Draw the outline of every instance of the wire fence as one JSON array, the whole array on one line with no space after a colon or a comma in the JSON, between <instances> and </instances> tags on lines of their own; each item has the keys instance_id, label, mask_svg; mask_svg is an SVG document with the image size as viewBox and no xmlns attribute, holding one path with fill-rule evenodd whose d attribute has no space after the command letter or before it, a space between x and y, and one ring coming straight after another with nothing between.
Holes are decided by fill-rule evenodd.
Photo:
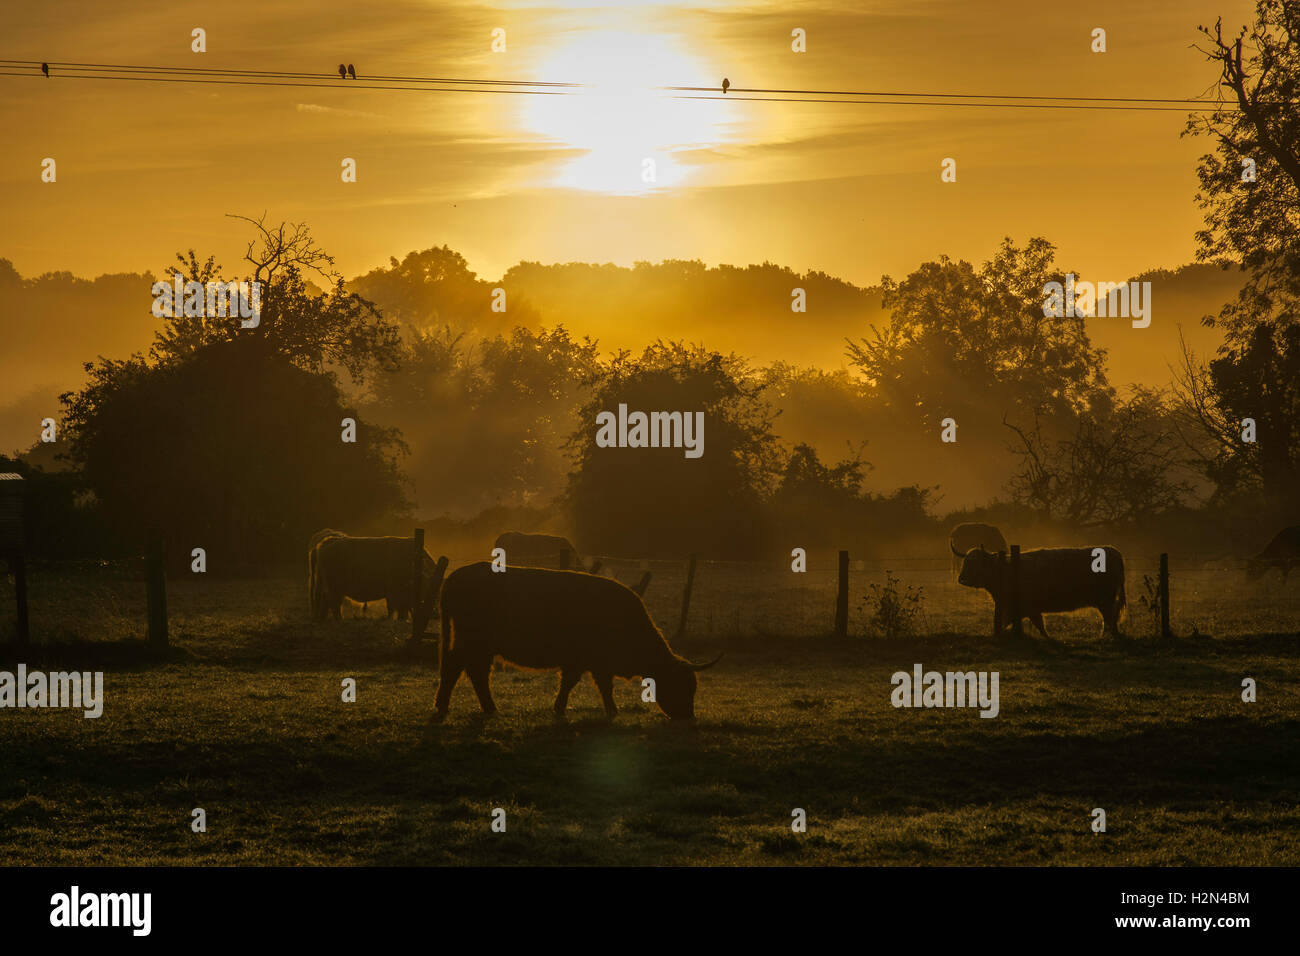
<instances>
[{"instance_id":1,"label":"wire fence","mask_svg":"<svg viewBox=\"0 0 1300 956\"><path fill-rule=\"evenodd\" d=\"M684 634L707 638L822 637L834 634L838 582L838 563L809 559L806 571L794 572L789 562L700 560L696 562ZM30 614L34 640L143 638L147 631L146 567L144 557L112 561L29 561ZM1170 624L1175 636L1231 637L1255 634L1288 634L1300 631L1300 572L1286 582L1276 569L1253 581L1247 577L1245 562L1170 556ZM858 559L849 558L847 634L866 639L884 636L872 622L886 587L914 610L905 633L920 635L991 635L993 604L986 591L960 586L950 559L909 556ZM214 624L258 618L308 616L305 567L301 574L285 571L263 578L184 574L169 577L167 599L170 615ZM634 587L648 570L651 576L643 598L652 617L671 639L678 631L685 597L689 561L601 557L600 574ZM1120 631L1137 638L1158 636L1160 629L1156 592L1159 556L1125 557L1128 605ZM1045 615L1051 638L1094 638L1102 632L1100 614L1086 609L1075 613ZM15 629L14 578L0 575L0 642L11 639ZM486 557L480 553L455 555L451 568ZM382 604L368 608L370 618L383 614ZM588 568L597 556L584 556Z\"/></svg>"}]
</instances>

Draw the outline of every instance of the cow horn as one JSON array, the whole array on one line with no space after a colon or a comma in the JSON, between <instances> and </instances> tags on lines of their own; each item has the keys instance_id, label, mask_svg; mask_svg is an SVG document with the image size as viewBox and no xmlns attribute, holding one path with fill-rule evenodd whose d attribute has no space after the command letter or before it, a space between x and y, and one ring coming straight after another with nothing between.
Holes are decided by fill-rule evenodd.
<instances>
[{"instance_id":1,"label":"cow horn","mask_svg":"<svg viewBox=\"0 0 1300 956\"><path fill-rule=\"evenodd\" d=\"M706 663L695 663L685 659L684 662L688 669L695 671L699 671L710 668L721 660L725 653L725 650L712 660Z\"/></svg>"},{"instance_id":2,"label":"cow horn","mask_svg":"<svg viewBox=\"0 0 1300 956\"><path fill-rule=\"evenodd\" d=\"M952 550L953 554L959 557L966 557L963 553L957 550L955 546L950 539L950 549Z\"/></svg>"}]
</instances>

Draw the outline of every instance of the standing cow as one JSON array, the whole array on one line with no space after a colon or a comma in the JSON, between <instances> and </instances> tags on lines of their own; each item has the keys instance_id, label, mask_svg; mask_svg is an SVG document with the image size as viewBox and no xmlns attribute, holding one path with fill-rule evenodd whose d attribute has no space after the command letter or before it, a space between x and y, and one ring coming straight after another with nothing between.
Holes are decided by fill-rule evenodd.
<instances>
[{"instance_id":1,"label":"standing cow","mask_svg":"<svg viewBox=\"0 0 1300 956\"><path fill-rule=\"evenodd\" d=\"M1123 557L1116 548L1104 547L1104 570L1092 570L1096 561L1092 548L1062 548L1029 550L1020 554L1019 610L1047 637L1042 614L1096 608L1103 617L1103 636L1108 632L1118 635L1118 621L1126 602ZM994 601L994 635L1010 624L1010 565L995 554L976 548L965 554L958 580L961 585L988 590Z\"/></svg>"},{"instance_id":2,"label":"standing cow","mask_svg":"<svg viewBox=\"0 0 1300 956\"><path fill-rule=\"evenodd\" d=\"M560 684L554 707L556 715L563 717L570 692L585 672L590 672L602 698L607 716L612 719L617 711L613 697L613 677L646 677L655 680L655 703L671 719L690 719L694 717L695 672L717 663L695 664L675 654L651 619L639 595L618 581L573 571L512 567L494 573L488 561L459 568L447 577L441 593L441 671L436 703L436 720L445 718L453 689L463 671L467 673L486 715L497 712L490 691L491 664L496 655L522 667L560 670Z\"/></svg>"},{"instance_id":3,"label":"standing cow","mask_svg":"<svg viewBox=\"0 0 1300 956\"><path fill-rule=\"evenodd\" d=\"M515 532L503 532L496 540L493 547L505 550L507 564L534 567L560 567L563 559L563 553L567 552L571 565L577 568L581 564L577 551L569 540L562 536L548 534Z\"/></svg>"},{"instance_id":4,"label":"standing cow","mask_svg":"<svg viewBox=\"0 0 1300 956\"><path fill-rule=\"evenodd\" d=\"M386 600L389 615L404 620L415 605L413 560L414 554L414 539L410 537L353 537L341 535L323 539L316 547L315 569L317 584L316 618L321 619L332 613L336 620L340 618L340 607L344 598L359 602ZM435 562L426 548L422 558L422 576L426 581L441 574L440 568L445 569L445 559Z\"/></svg>"},{"instance_id":5,"label":"standing cow","mask_svg":"<svg viewBox=\"0 0 1300 956\"><path fill-rule=\"evenodd\" d=\"M971 549L980 548L991 553L1009 550L1006 541L999 529L992 525L981 523L963 523L954 527L950 534L950 547L953 552L952 573L955 577L960 569L961 560Z\"/></svg>"},{"instance_id":6,"label":"standing cow","mask_svg":"<svg viewBox=\"0 0 1300 956\"><path fill-rule=\"evenodd\" d=\"M1254 580L1259 578L1272 568L1279 569L1285 582L1292 567L1300 564L1300 526L1292 526L1279 531L1261 553L1249 559L1247 566L1247 575L1249 579Z\"/></svg>"}]
</instances>

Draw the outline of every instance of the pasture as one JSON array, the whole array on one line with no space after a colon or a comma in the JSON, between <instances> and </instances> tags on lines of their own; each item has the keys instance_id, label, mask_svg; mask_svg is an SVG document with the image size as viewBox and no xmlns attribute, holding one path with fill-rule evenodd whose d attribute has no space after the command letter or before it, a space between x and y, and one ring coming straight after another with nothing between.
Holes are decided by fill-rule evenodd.
<instances>
[{"instance_id":1,"label":"pasture","mask_svg":"<svg viewBox=\"0 0 1300 956\"><path fill-rule=\"evenodd\" d=\"M0 710L0 864L614 864L821 864L1296 865L1300 859L1300 582L1248 585L1233 571L1174 571L1174 642L1155 640L1149 616L1136 604L1144 568L1129 567L1128 640L1102 640L1096 612L1047 616L1053 639L991 639L989 599L951 584L945 561L890 568L926 590L918 634L888 639L864 636L860 598L884 567L854 571L849 641L830 639L834 572L815 569L794 588L788 571L700 564L687 633L674 649L698 660L726 650L722 664L700 675L696 728L673 726L626 681L615 685L620 717L606 725L589 677L572 694L568 722L552 720L556 675L505 669L492 678L500 716L485 722L467 681L458 685L446 724L430 722L437 679L432 641L414 655L401 645L410 627L370 616L317 624L307 619L304 573L245 579L184 576L168 582L172 651L160 660L144 651L144 586L138 576L93 566L34 568L31 577L33 646L21 652L0 643L0 667L104 670L104 716L94 721L68 710ZM927 669L999 671L1000 715L982 720L977 709L896 709L890 705L890 675L919 663ZM680 572L656 566L646 604L671 639L680 606ZM12 635L12 584L0 583L0 642ZM1242 677L1258 681L1258 703L1241 702ZM791 809L807 810L808 833L791 833ZM490 814L498 806L507 812L507 832L490 832ZM191 833L190 810L207 811L208 833ZM1107 833L1090 832L1092 808L1106 809ZM357 703L340 701L344 677L357 680ZM630 584L639 565L606 568Z\"/></svg>"}]
</instances>

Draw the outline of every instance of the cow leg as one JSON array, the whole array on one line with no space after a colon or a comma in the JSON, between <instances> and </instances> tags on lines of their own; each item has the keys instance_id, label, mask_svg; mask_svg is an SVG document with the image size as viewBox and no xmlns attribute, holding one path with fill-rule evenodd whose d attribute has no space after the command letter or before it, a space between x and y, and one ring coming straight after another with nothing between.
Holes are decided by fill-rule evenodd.
<instances>
[{"instance_id":1,"label":"cow leg","mask_svg":"<svg viewBox=\"0 0 1300 956\"><path fill-rule=\"evenodd\" d=\"M491 658L484 658L467 665L465 669L477 694L482 709L485 715L490 716L496 713L497 709L491 695L490 686Z\"/></svg>"},{"instance_id":2,"label":"cow leg","mask_svg":"<svg viewBox=\"0 0 1300 956\"><path fill-rule=\"evenodd\" d=\"M1040 612L1036 612L1029 615L1029 619L1038 629L1044 638L1048 637L1045 627L1043 617Z\"/></svg>"},{"instance_id":3,"label":"cow leg","mask_svg":"<svg viewBox=\"0 0 1300 956\"><path fill-rule=\"evenodd\" d=\"M1109 607L1099 609L1103 617L1103 638L1108 633L1115 637L1119 637L1118 625L1119 609L1116 605L1112 605Z\"/></svg>"},{"instance_id":4,"label":"cow leg","mask_svg":"<svg viewBox=\"0 0 1300 956\"><path fill-rule=\"evenodd\" d=\"M570 668L565 668L561 671L559 687L554 707L557 717L563 717L566 711L569 695L581 678L583 671Z\"/></svg>"},{"instance_id":5,"label":"cow leg","mask_svg":"<svg viewBox=\"0 0 1300 956\"><path fill-rule=\"evenodd\" d=\"M604 671L592 670L593 680L597 687L604 703L607 718L612 720L617 715L617 709L613 696L613 678L611 673Z\"/></svg>"},{"instance_id":6,"label":"cow leg","mask_svg":"<svg viewBox=\"0 0 1300 956\"><path fill-rule=\"evenodd\" d=\"M435 718L440 721L444 718L448 710L450 699L453 689L465 667L458 650L454 646L445 653L440 674L439 685L435 707Z\"/></svg>"},{"instance_id":7,"label":"cow leg","mask_svg":"<svg viewBox=\"0 0 1300 956\"><path fill-rule=\"evenodd\" d=\"M1004 613L1001 604L995 601L993 627L993 635L996 639L1000 634L1004 627Z\"/></svg>"}]
</instances>

